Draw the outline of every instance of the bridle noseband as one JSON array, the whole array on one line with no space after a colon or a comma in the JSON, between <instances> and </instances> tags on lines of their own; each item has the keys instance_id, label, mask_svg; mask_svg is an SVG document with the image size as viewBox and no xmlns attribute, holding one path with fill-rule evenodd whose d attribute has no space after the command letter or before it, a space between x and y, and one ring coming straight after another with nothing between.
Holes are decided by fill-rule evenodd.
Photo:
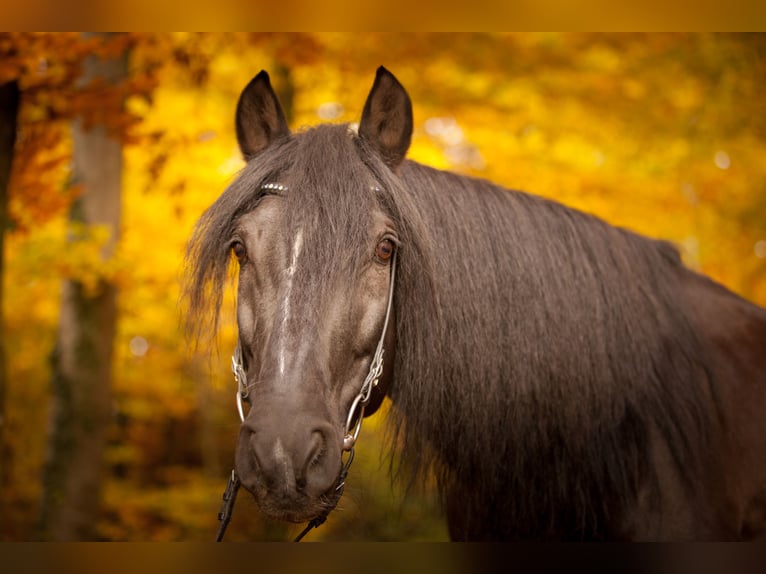
<instances>
[{"instance_id":1,"label":"bridle noseband","mask_svg":"<svg viewBox=\"0 0 766 574\"><path fill-rule=\"evenodd\" d=\"M305 528L293 541L298 542L312 529L322 524L339 500L345 485L345 479L354 457L354 447L360 432L365 409L371 400L372 391L378 384L383 372L384 343L388 328L392 307L395 280L397 251L394 250L390 265L390 274L387 305L383 327L369 370L359 392L352 402L346 419L342 447L342 452L348 452L348 456L341 469L335 489L337 493L335 505L310 521ZM247 380L242 355L241 344L239 340L232 357L232 371L237 384L236 403L239 416L243 424L245 419L243 402L248 400ZM233 469L222 498L223 502L218 517L220 523L216 541L221 541L231 518L234 504L241 482ZM286 189L281 186L267 189ZM266 186L279 184L266 184Z\"/></svg>"}]
</instances>

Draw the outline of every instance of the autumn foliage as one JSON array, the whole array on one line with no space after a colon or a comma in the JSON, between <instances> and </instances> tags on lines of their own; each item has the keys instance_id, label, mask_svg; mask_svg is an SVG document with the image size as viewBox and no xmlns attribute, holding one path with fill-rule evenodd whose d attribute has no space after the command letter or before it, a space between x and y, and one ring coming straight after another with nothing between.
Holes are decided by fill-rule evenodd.
<instances>
[{"instance_id":1,"label":"autumn foliage","mask_svg":"<svg viewBox=\"0 0 766 574\"><path fill-rule=\"evenodd\" d=\"M766 116L762 112L766 81L766 40L762 36L694 34L194 34L120 33L107 40L73 34L0 33L0 83L18 81L22 96L5 233L3 318L8 382L2 452L6 470L0 490L0 540L31 540L39 501L50 375L62 279L73 278L94 289L104 277L119 287L119 324L115 350L113 423L109 441L101 537L110 540L211 540L220 499L232 462L238 424L228 360L236 336L231 291L219 333L208 348L191 348L180 329L179 285L185 246L197 218L242 168L233 127L233 112L240 90L261 68L269 71L294 129L324 121L357 122L377 65L386 65L408 90L414 104L415 130L410 157L435 167L468 173L554 199L646 234L675 241L687 263L756 303L766 304ZM401 488L389 485L387 461L380 459L383 414L364 428L340 511L310 537L316 540L439 540L447 538L432 492L412 493L403 503ZM71 181L71 121L76 115L104 125L124 144L122 230L116 253L106 262L99 256L110 231L68 223L67 212L80 191ZM90 53L116 54L130 52L130 77L116 88L79 82L83 58ZM298 528L265 522L243 495L227 538L234 540L284 539ZM127 98L123 115L102 116L109 98Z\"/></svg>"}]
</instances>

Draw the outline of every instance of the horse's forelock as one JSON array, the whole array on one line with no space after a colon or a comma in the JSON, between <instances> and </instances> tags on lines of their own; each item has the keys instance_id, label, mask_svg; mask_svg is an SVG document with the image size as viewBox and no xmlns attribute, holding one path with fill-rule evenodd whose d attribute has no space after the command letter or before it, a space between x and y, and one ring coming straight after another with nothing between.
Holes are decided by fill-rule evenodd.
<instances>
[{"instance_id":1,"label":"horse's forelock","mask_svg":"<svg viewBox=\"0 0 766 574\"><path fill-rule=\"evenodd\" d=\"M266 150L254 161L247 163L235 180L202 215L196 225L186 251L182 293L185 315L184 319L187 335L195 346L201 338L214 337L217 330L221 304L231 261L229 246L234 228L239 217L254 208L264 193L263 184L279 179L279 174L289 167L290 150L296 145L293 140L286 139Z\"/></svg>"}]
</instances>

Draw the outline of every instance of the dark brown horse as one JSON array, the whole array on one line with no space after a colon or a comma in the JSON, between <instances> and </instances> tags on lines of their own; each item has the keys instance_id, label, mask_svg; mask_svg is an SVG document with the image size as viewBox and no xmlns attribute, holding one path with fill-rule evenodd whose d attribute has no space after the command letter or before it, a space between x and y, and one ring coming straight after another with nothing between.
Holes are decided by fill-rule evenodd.
<instances>
[{"instance_id":1,"label":"dark brown horse","mask_svg":"<svg viewBox=\"0 0 766 574\"><path fill-rule=\"evenodd\" d=\"M652 240L551 201L405 160L413 125L410 99L395 77L380 67L356 132L346 125L323 125L292 134L265 72L258 74L241 94L236 115L237 136L248 165L202 217L190 245L188 295L194 318L211 309L215 324L231 255L239 262L237 370L243 397L252 405L240 428L235 473L266 515L292 522L325 516L340 497L344 455L353 446L355 425L390 396L393 449L412 476L437 475L452 539L687 540L736 539L763 536L766 523L766 312L684 266L670 244Z\"/></svg>"}]
</instances>

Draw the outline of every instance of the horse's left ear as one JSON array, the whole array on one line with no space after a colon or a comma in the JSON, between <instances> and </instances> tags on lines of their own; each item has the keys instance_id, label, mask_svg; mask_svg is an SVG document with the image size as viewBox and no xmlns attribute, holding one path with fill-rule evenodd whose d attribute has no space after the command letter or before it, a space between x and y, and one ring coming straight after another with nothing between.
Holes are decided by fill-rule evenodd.
<instances>
[{"instance_id":1,"label":"horse's left ear","mask_svg":"<svg viewBox=\"0 0 766 574\"><path fill-rule=\"evenodd\" d=\"M248 161L264 150L275 140L289 135L290 131L283 111L278 99L270 83L268 72L261 71L245 88L241 94L236 108L236 133L240 149L244 159Z\"/></svg>"},{"instance_id":2,"label":"horse's left ear","mask_svg":"<svg viewBox=\"0 0 766 574\"><path fill-rule=\"evenodd\" d=\"M413 118L411 101L406 91L396 78L381 65L377 71L376 77L364 107L358 131L360 137L373 147L381 156L385 163L393 169L397 167L405 157L410 144L413 127Z\"/></svg>"}]
</instances>

